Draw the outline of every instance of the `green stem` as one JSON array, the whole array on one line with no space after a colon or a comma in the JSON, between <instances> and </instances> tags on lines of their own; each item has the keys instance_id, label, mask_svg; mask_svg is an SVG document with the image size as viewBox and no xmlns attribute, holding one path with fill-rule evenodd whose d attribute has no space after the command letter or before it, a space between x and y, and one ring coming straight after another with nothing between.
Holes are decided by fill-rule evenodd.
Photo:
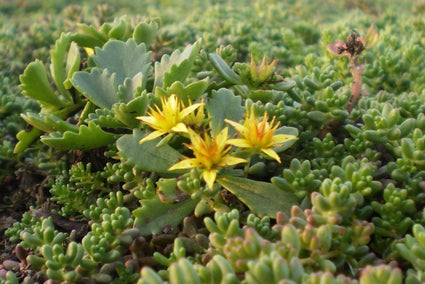
<instances>
[{"instance_id":1,"label":"green stem","mask_svg":"<svg viewBox=\"0 0 425 284\"><path fill-rule=\"evenodd\" d=\"M247 162L244 168L244 171L245 179L248 175L250 166L251 158L250 156L248 159L247 157Z\"/></svg>"}]
</instances>

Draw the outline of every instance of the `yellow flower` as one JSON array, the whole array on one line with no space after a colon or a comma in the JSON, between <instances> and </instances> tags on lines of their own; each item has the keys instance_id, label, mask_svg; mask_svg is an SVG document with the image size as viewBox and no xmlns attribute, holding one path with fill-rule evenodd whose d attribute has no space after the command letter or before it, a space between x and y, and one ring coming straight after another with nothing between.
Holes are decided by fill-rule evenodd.
<instances>
[{"instance_id":1,"label":"yellow flower","mask_svg":"<svg viewBox=\"0 0 425 284\"><path fill-rule=\"evenodd\" d=\"M190 129L188 131L192 145L185 144L188 148L192 150L195 157L191 158L185 157L185 159L172 166L169 170L186 169L198 167L203 169L202 175L209 188L212 189L216 177L221 167L234 165L240 163L246 162L245 159L234 157L227 154L231 148L231 146L227 145L228 135L228 128L224 128L212 139L206 132L203 139L200 135Z\"/></svg>"},{"instance_id":2,"label":"yellow flower","mask_svg":"<svg viewBox=\"0 0 425 284\"><path fill-rule=\"evenodd\" d=\"M297 137L293 135L279 134L275 135L275 132L279 126L279 122L275 123L275 116L269 124L268 119L268 115L266 111L263 118L260 122L257 119L254 112L254 108L252 107L249 115L247 114L243 125L226 119L224 120L236 129L242 137L237 139L229 139L226 143L242 148L251 148L255 153L261 152L274 159L280 163L281 161L277 153L271 148L280 146L285 142L289 140L297 139Z\"/></svg>"},{"instance_id":3,"label":"yellow flower","mask_svg":"<svg viewBox=\"0 0 425 284\"><path fill-rule=\"evenodd\" d=\"M201 129L206 122L205 118L204 109L202 107L196 110L197 111L192 112L183 119L183 123L189 128L194 129L194 130ZM203 99L201 103L203 104Z\"/></svg>"},{"instance_id":4,"label":"yellow flower","mask_svg":"<svg viewBox=\"0 0 425 284\"><path fill-rule=\"evenodd\" d=\"M204 104L200 103L196 103L185 108L182 102L178 99L176 95L172 95L168 98L161 98L162 110L156 104L154 109L150 106L150 111L148 116L140 116L136 118L140 120L155 130L144 138L140 140L140 144L154 139L168 133L177 133L175 132L187 133L188 129L182 121L187 116L198 108Z\"/></svg>"}]
</instances>

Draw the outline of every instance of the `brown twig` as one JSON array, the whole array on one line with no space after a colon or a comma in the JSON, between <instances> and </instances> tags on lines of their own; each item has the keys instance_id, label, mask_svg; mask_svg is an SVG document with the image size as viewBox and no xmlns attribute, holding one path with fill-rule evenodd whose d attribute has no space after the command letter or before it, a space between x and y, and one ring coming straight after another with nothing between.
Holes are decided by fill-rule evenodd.
<instances>
[{"instance_id":1,"label":"brown twig","mask_svg":"<svg viewBox=\"0 0 425 284\"><path fill-rule=\"evenodd\" d=\"M353 79L353 80L351 88L352 92L350 100L348 105L347 106L347 110L350 114L356 102L361 98L362 92L362 75L364 68L364 64L358 62L358 56L353 56L351 57L350 58L350 71L352 75Z\"/></svg>"}]
</instances>

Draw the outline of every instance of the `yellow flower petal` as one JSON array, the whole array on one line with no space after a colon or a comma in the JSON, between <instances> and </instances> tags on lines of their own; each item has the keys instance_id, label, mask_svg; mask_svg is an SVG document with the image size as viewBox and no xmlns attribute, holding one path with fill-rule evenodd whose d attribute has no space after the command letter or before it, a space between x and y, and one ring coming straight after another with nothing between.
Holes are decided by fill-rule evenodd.
<instances>
[{"instance_id":1,"label":"yellow flower petal","mask_svg":"<svg viewBox=\"0 0 425 284\"><path fill-rule=\"evenodd\" d=\"M185 124L181 123L178 123L178 124L170 129L174 132L180 132L187 133L188 131L187 126L186 128Z\"/></svg>"},{"instance_id":2,"label":"yellow flower petal","mask_svg":"<svg viewBox=\"0 0 425 284\"><path fill-rule=\"evenodd\" d=\"M155 123L156 119L150 116L139 116L135 118L138 119L147 124L151 125Z\"/></svg>"},{"instance_id":3,"label":"yellow flower petal","mask_svg":"<svg viewBox=\"0 0 425 284\"><path fill-rule=\"evenodd\" d=\"M143 144L144 142L153 140L161 136L166 133L166 132L158 130L159 131L155 131L149 134L143 138L139 141L139 144Z\"/></svg>"},{"instance_id":4,"label":"yellow flower petal","mask_svg":"<svg viewBox=\"0 0 425 284\"><path fill-rule=\"evenodd\" d=\"M212 189L217 175L217 171L212 169L210 170L205 169L202 174L203 178L207 184L210 189Z\"/></svg>"},{"instance_id":5,"label":"yellow flower petal","mask_svg":"<svg viewBox=\"0 0 425 284\"><path fill-rule=\"evenodd\" d=\"M228 129L229 128L225 127L217 134L215 138L215 142L217 143L217 148L220 150L218 151L223 151L226 145L226 143L228 139Z\"/></svg>"},{"instance_id":6,"label":"yellow flower petal","mask_svg":"<svg viewBox=\"0 0 425 284\"><path fill-rule=\"evenodd\" d=\"M138 116L137 118L150 127L157 131L160 131L162 135L168 133L182 132L187 133L187 128L183 122L183 118L191 114L198 108L202 105L201 103L195 104L185 108L182 102L178 98L177 96L173 94L169 98L161 97L161 104L149 108L148 116ZM142 143L145 141L151 140L161 135L156 136L159 132L157 132L146 138L142 139Z\"/></svg>"},{"instance_id":7,"label":"yellow flower petal","mask_svg":"<svg viewBox=\"0 0 425 284\"><path fill-rule=\"evenodd\" d=\"M188 169L196 167L196 163L194 159L185 159L175 164L171 167L169 169L170 171L174 170L183 169Z\"/></svg>"},{"instance_id":8,"label":"yellow flower petal","mask_svg":"<svg viewBox=\"0 0 425 284\"><path fill-rule=\"evenodd\" d=\"M238 132L242 134L243 133L247 132L247 128L245 126L233 121L226 119L225 118L225 122L229 124L235 128Z\"/></svg>"},{"instance_id":9,"label":"yellow flower petal","mask_svg":"<svg viewBox=\"0 0 425 284\"><path fill-rule=\"evenodd\" d=\"M240 163L244 163L248 161L246 159L230 156L224 156L222 160L218 166L230 166L235 165Z\"/></svg>"},{"instance_id":10,"label":"yellow flower petal","mask_svg":"<svg viewBox=\"0 0 425 284\"><path fill-rule=\"evenodd\" d=\"M281 160L277 153L273 150L271 149L262 149L260 150L268 156L274 159L280 163L281 163Z\"/></svg>"},{"instance_id":11,"label":"yellow flower petal","mask_svg":"<svg viewBox=\"0 0 425 284\"><path fill-rule=\"evenodd\" d=\"M249 148L253 147L246 141L248 140L242 139L231 139L227 140L227 143L234 146L242 148Z\"/></svg>"},{"instance_id":12,"label":"yellow flower petal","mask_svg":"<svg viewBox=\"0 0 425 284\"><path fill-rule=\"evenodd\" d=\"M182 119L188 115L193 112L198 108L204 104L200 103L197 103L195 104L194 104L184 108L181 112L180 115Z\"/></svg>"}]
</instances>

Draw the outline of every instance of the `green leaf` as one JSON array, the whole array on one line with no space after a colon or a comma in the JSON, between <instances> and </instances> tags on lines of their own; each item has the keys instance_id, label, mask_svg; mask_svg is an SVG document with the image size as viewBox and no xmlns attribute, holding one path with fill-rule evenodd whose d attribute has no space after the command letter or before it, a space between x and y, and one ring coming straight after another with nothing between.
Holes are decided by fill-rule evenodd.
<instances>
[{"instance_id":1,"label":"green leaf","mask_svg":"<svg viewBox=\"0 0 425 284\"><path fill-rule=\"evenodd\" d=\"M123 85L119 85L118 87L117 94L119 101L127 103L128 102L129 102L141 94L143 89L144 89L143 82L144 81L142 73L137 73L132 79L128 78L125 79Z\"/></svg>"},{"instance_id":2,"label":"green leaf","mask_svg":"<svg viewBox=\"0 0 425 284\"><path fill-rule=\"evenodd\" d=\"M216 181L233 194L241 201L246 204L251 211L261 216L269 216L275 219L277 211L282 211L289 214L290 210L293 205L298 205L299 201L297 197L291 192L282 190L276 187L271 183L256 181L244 178L228 176L221 176Z\"/></svg>"},{"instance_id":3,"label":"green leaf","mask_svg":"<svg viewBox=\"0 0 425 284\"><path fill-rule=\"evenodd\" d=\"M291 127L282 126L275 131L275 134L279 134L292 135L297 137L299 133L297 128ZM294 140L289 140L283 143L281 146L273 148L278 153L286 150L296 143L297 141L297 139L292 139Z\"/></svg>"},{"instance_id":4,"label":"green leaf","mask_svg":"<svg viewBox=\"0 0 425 284\"><path fill-rule=\"evenodd\" d=\"M17 134L18 143L16 145L13 151L14 154L21 153L32 143L42 134L42 131L36 128L32 128L30 131L24 130L19 131Z\"/></svg>"},{"instance_id":5,"label":"green leaf","mask_svg":"<svg viewBox=\"0 0 425 284\"><path fill-rule=\"evenodd\" d=\"M107 39L105 35L98 31L97 31L95 27L89 25L83 24L78 24L79 33L73 34L71 38L71 40L76 42L80 46L93 48L97 46L103 46L107 41Z\"/></svg>"},{"instance_id":6,"label":"green leaf","mask_svg":"<svg viewBox=\"0 0 425 284\"><path fill-rule=\"evenodd\" d=\"M123 103L115 104L112 109L115 115L115 118L130 128L135 128L140 126L140 120L136 119L137 116L143 116L148 106L149 100L147 95L143 95L138 97L137 97L131 101L127 104Z\"/></svg>"},{"instance_id":7,"label":"green leaf","mask_svg":"<svg viewBox=\"0 0 425 284\"><path fill-rule=\"evenodd\" d=\"M241 97L234 95L230 90L226 89L221 89L217 91L213 91L213 93L210 100L208 100L206 107L208 114L212 119L211 122L211 126L214 134L218 130L224 128L225 124L224 119L232 120L238 122L243 118L244 114L244 109L241 104ZM231 135L236 132L231 126L229 129L229 134Z\"/></svg>"},{"instance_id":8,"label":"green leaf","mask_svg":"<svg viewBox=\"0 0 425 284\"><path fill-rule=\"evenodd\" d=\"M184 81L189 73L192 67L196 57L199 51L201 41L199 40L192 45L189 45L185 47L184 51L176 50L170 56L166 54L161 57L161 62L155 62L155 78L154 87L159 87L166 88L176 81Z\"/></svg>"},{"instance_id":9,"label":"green leaf","mask_svg":"<svg viewBox=\"0 0 425 284\"><path fill-rule=\"evenodd\" d=\"M268 90L259 89L255 90L250 90L248 94L248 98L249 98L254 102L261 101L262 103L266 103L272 100L273 96L273 92L272 90Z\"/></svg>"},{"instance_id":10,"label":"green leaf","mask_svg":"<svg viewBox=\"0 0 425 284\"><path fill-rule=\"evenodd\" d=\"M175 227L181 223L183 219L191 214L199 200L188 199L178 203L172 204L168 204L161 202L158 198L151 200L141 200L142 207L133 211L134 218L135 216L134 226L140 230L141 235L148 235L160 233L165 227Z\"/></svg>"},{"instance_id":11,"label":"green leaf","mask_svg":"<svg viewBox=\"0 0 425 284\"><path fill-rule=\"evenodd\" d=\"M45 68L43 64L40 60L36 60L30 63L25 69L23 74L19 78L21 83L21 88L24 95L32 99L38 100L41 104L45 104L55 108L57 108L66 105L59 98L55 93L51 87L48 81L47 74Z\"/></svg>"},{"instance_id":12,"label":"green leaf","mask_svg":"<svg viewBox=\"0 0 425 284\"><path fill-rule=\"evenodd\" d=\"M88 123L92 122L102 128L112 128L118 130L116 129L123 128L128 128L123 123L116 118L114 113L112 110L96 108L93 112L89 113L87 117L84 119L84 123L88 124ZM83 123L78 124L82 126ZM118 104L114 105L115 106Z\"/></svg>"},{"instance_id":13,"label":"green leaf","mask_svg":"<svg viewBox=\"0 0 425 284\"><path fill-rule=\"evenodd\" d=\"M67 80L66 66L65 68L66 60L66 55L71 43L71 33L63 33L57 41L56 41L54 49L51 52L51 62L50 69L52 76L57 88L67 103L72 103L73 100L71 95L66 89L64 85L66 78Z\"/></svg>"},{"instance_id":14,"label":"green leaf","mask_svg":"<svg viewBox=\"0 0 425 284\"><path fill-rule=\"evenodd\" d=\"M169 87L165 90L161 88L157 87L155 90L155 94L160 97L167 97L173 94L175 94L179 99L183 101L185 105L188 105L189 101L195 101L205 92L208 87L208 78L206 79L194 82L185 86L182 82L178 81L175 82Z\"/></svg>"},{"instance_id":15,"label":"green leaf","mask_svg":"<svg viewBox=\"0 0 425 284\"><path fill-rule=\"evenodd\" d=\"M157 191L160 200L165 203L174 203L178 200L180 196L179 195L180 193L177 187L177 179L175 178L171 178L167 179L163 178L160 178L157 183L158 188Z\"/></svg>"},{"instance_id":16,"label":"green leaf","mask_svg":"<svg viewBox=\"0 0 425 284\"><path fill-rule=\"evenodd\" d=\"M123 84L125 79L128 78L132 79L139 73L141 72L143 81L136 82L144 86L146 85L146 81L152 68L150 61L150 56L151 52L146 52L146 47L144 43L137 45L133 39L130 39L126 42L115 40L109 40L101 49L96 47L96 55L91 56L95 62L101 69L108 69L110 73L116 73L116 83L119 85Z\"/></svg>"},{"instance_id":17,"label":"green leaf","mask_svg":"<svg viewBox=\"0 0 425 284\"><path fill-rule=\"evenodd\" d=\"M224 80L236 85L243 84L241 79L227 64L219 55L214 53L209 53L209 58L211 62L214 67Z\"/></svg>"},{"instance_id":18,"label":"green leaf","mask_svg":"<svg viewBox=\"0 0 425 284\"><path fill-rule=\"evenodd\" d=\"M316 122L322 123L324 122L326 118L326 114L320 111L311 111L307 113L307 117L313 121Z\"/></svg>"},{"instance_id":19,"label":"green leaf","mask_svg":"<svg viewBox=\"0 0 425 284\"><path fill-rule=\"evenodd\" d=\"M181 156L179 152L167 145L157 148L156 146L160 138L150 141L145 142L139 145L139 141L145 136L145 133L138 129L134 129L133 134L124 135L117 140L117 147L119 151L118 154L123 158L131 162L138 168L145 171L163 173L167 173L169 168L176 163L177 163Z\"/></svg>"},{"instance_id":20,"label":"green leaf","mask_svg":"<svg viewBox=\"0 0 425 284\"><path fill-rule=\"evenodd\" d=\"M61 131L59 132L69 131L78 132L78 127L75 125L69 123L60 118L55 115L49 113L47 114L27 112L26 114L21 114L21 116L26 122L35 127L45 132Z\"/></svg>"},{"instance_id":21,"label":"green leaf","mask_svg":"<svg viewBox=\"0 0 425 284\"><path fill-rule=\"evenodd\" d=\"M112 26L108 33L108 37L112 39L123 40L129 37L131 33L132 28L129 22L126 18L126 16L121 16L123 17L117 18L115 19Z\"/></svg>"},{"instance_id":22,"label":"green leaf","mask_svg":"<svg viewBox=\"0 0 425 284\"><path fill-rule=\"evenodd\" d=\"M66 67L66 75L67 73L66 79L64 83L65 88L69 89L73 86L70 80L72 78L73 74L79 70L81 61L79 49L78 45L74 42L71 42L67 58Z\"/></svg>"},{"instance_id":23,"label":"green leaf","mask_svg":"<svg viewBox=\"0 0 425 284\"><path fill-rule=\"evenodd\" d=\"M70 150L87 150L101 147L113 143L115 139L115 135L104 131L97 125L91 122L87 125L80 125L78 133L69 131L62 133L55 132L50 134L46 136L41 136L40 141L52 147L61 149Z\"/></svg>"},{"instance_id":24,"label":"green leaf","mask_svg":"<svg viewBox=\"0 0 425 284\"><path fill-rule=\"evenodd\" d=\"M288 91L296 86L296 85L295 81L283 81L273 84L269 84L269 87L274 90L284 91Z\"/></svg>"},{"instance_id":25,"label":"green leaf","mask_svg":"<svg viewBox=\"0 0 425 284\"><path fill-rule=\"evenodd\" d=\"M117 87L115 81L115 74L110 74L106 69L102 71L98 68L93 68L92 72L90 73L83 71L76 72L72 78L71 81L75 88L83 94L88 98L96 105L103 108L111 109L113 104L118 103L118 98L116 92Z\"/></svg>"},{"instance_id":26,"label":"green leaf","mask_svg":"<svg viewBox=\"0 0 425 284\"><path fill-rule=\"evenodd\" d=\"M143 42L147 45L145 46L150 46L153 42L155 39L156 35L158 31L158 25L156 22L152 21L153 22L142 22L137 25L134 29L133 34L133 38L137 43L141 43Z\"/></svg>"}]
</instances>

